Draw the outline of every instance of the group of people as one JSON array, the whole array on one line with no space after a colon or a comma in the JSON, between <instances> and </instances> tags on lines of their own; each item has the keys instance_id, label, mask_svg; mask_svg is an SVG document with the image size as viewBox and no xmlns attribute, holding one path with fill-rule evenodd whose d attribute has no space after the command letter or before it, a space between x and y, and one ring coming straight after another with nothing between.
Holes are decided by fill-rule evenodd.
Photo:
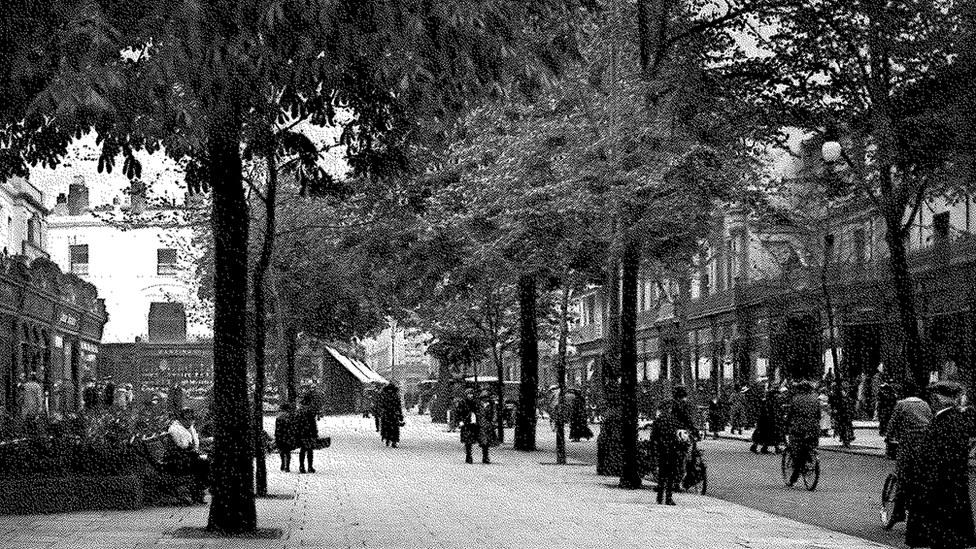
<instances>
[{"instance_id":1,"label":"group of people","mask_svg":"<svg viewBox=\"0 0 976 549\"><path fill-rule=\"evenodd\" d=\"M896 511L898 520L907 519L906 544L910 547L961 548L976 545L976 528L973 520L969 487L969 472L970 440L976 436L976 410L964 407L965 397L961 385L951 382L938 382L928 387L927 394L918 391L897 402L886 425L886 440L896 446L897 473L900 480L900 499L905 505Z\"/></svg>"},{"instance_id":2,"label":"group of people","mask_svg":"<svg viewBox=\"0 0 976 549\"><path fill-rule=\"evenodd\" d=\"M782 446L786 444L791 427L790 412L793 396L788 387L784 386L777 388L768 389L759 402L750 451L759 454L769 453L771 448L774 453L779 453ZM808 425L811 431L816 431L818 438L832 432L845 446L855 439L850 419L849 408L836 401L845 397L839 395L828 386L819 391L816 383L812 381L804 381L794 385L792 389L802 392L811 408L816 404L818 421L816 425ZM742 423L738 425L740 435ZM735 433L736 425L732 425Z\"/></svg>"},{"instance_id":3,"label":"group of people","mask_svg":"<svg viewBox=\"0 0 976 549\"><path fill-rule=\"evenodd\" d=\"M281 403L280 412L275 421L274 432L274 441L280 457L280 470L284 472L291 472L291 455L295 449L299 449L299 473L315 473L314 464L314 451L318 437L317 420L318 412L311 398L304 398L296 409L289 402Z\"/></svg>"}]
</instances>

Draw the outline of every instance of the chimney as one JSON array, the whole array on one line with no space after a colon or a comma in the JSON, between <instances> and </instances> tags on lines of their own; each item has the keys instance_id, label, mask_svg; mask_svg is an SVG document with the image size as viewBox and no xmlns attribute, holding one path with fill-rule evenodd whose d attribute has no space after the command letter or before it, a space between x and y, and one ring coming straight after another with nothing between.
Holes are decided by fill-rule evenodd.
<instances>
[{"instance_id":1,"label":"chimney","mask_svg":"<svg viewBox=\"0 0 976 549\"><path fill-rule=\"evenodd\" d=\"M55 206L53 211L53 215L58 216L66 216L69 214L68 201L66 193L60 193L57 197Z\"/></svg>"},{"instance_id":2,"label":"chimney","mask_svg":"<svg viewBox=\"0 0 976 549\"><path fill-rule=\"evenodd\" d=\"M140 181L137 180L132 182L128 191L131 197L131 204L130 213L134 215L140 215L146 210L146 185Z\"/></svg>"},{"instance_id":3,"label":"chimney","mask_svg":"<svg viewBox=\"0 0 976 549\"><path fill-rule=\"evenodd\" d=\"M73 178L73 182L69 186L69 192L67 198L68 215L75 216L85 214L89 209L89 193L83 176L79 175Z\"/></svg>"}]
</instances>

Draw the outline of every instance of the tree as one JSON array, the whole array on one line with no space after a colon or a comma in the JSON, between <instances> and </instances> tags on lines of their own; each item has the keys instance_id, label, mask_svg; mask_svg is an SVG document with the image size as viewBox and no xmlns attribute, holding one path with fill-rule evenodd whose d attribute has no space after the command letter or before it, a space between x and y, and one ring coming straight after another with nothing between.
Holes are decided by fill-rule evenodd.
<instances>
[{"instance_id":1,"label":"tree","mask_svg":"<svg viewBox=\"0 0 976 549\"><path fill-rule=\"evenodd\" d=\"M726 52L716 52L716 73L758 108L770 113L759 127L769 136L785 137L784 127L795 127L826 140L839 139L845 143L844 159L851 173L836 190L839 194L865 194L884 221L891 282L898 308L898 326L906 359L903 373L909 386L925 386L929 370L923 360L912 278L908 268L905 238L922 203L929 195L946 191L945 172L958 166L960 146L951 142L965 133L958 119L928 117L909 99L913 88L941 73L953 71L960 54L965 54L964 13L972 6L967 2L918 3L909 1L848 3L828 1L805 5L793 5L767 11L758 29L743 23L737 29L752 36L762 50L758 56L749 56L741 45Z\"/></svg>"},{"instance_id":2,"label":"tree","mask_svg":"<svg viewBox=\"0 0 976 549\"><path fill-rule=\"evenodd\" d=\"M125 158L122 171L135 178L142 169L133 151L164 149L172 157L190 160L187 177L191 190L212 192L214 235L215 424L214 487L208 529L226 534L252 531L256 526L247 438L249 417L245 371L247 212L243 189L241 143L254 145L267 127L267 118L310 115L313 122L333 123L337 103L349 107L357 116L346 126L343 139L355 172L373 174L375 183L405 167L410 144L433 137L470 96L481 94L522 71L531 51L555 52L566 41L536 51L526 38L526 28L546 28L562 10L562 3L501 1L444 6L408 0L378 4L354 2L307 3L294 0L253 0L234 2L77 0L51 9L53 23L18 35L12 57L21 72L11 71L20 92L15 108L4 112L7 174L32 161L56 165L67 144L83 130L96 129L102 148L100 165L111 171L119 154ZM281 95L270 110L268 98L276 92ZM430 123L412 125L422 118Z\"/></svg>"}]
</instances>

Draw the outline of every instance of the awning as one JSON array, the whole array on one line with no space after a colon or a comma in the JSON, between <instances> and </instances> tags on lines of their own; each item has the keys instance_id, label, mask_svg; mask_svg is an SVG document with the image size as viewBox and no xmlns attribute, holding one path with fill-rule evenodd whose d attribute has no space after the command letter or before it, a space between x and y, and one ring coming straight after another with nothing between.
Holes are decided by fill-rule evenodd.
<instances>
[{"instance_id":1,"label":"awning","mask_svg":"<svg viewBox=\"0 0 976 549\"><path fill-rule=\"evenodd\" d=\"M362 383L380 383L385 384L389 382L379 375L362 362L354 359L349 358L330 346L325 346L328 353Z\"/></svg>"}]
</instances>

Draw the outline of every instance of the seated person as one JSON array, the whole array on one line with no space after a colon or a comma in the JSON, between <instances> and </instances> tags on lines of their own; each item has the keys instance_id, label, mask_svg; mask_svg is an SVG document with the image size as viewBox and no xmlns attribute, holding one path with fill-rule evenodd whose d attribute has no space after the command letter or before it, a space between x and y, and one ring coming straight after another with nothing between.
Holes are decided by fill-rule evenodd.
<instances>
[{"instance_id":1,"label":"seated person","mask_svg":"<svg viewBox=\"0 0 976 549\"><path fill-rule=\"evenodd\" d=\"M205 503L203 492L209 484L209 461L200 454L200 441L195 426L196 415L192 409L184 408L177 415L170 424L165 434L172 438L174 447L167 451L162 460L164 468L171 474L178 475L191 475L194 480L192 490L193 501L197 503Z\"/></svg>"}]
</instances>

